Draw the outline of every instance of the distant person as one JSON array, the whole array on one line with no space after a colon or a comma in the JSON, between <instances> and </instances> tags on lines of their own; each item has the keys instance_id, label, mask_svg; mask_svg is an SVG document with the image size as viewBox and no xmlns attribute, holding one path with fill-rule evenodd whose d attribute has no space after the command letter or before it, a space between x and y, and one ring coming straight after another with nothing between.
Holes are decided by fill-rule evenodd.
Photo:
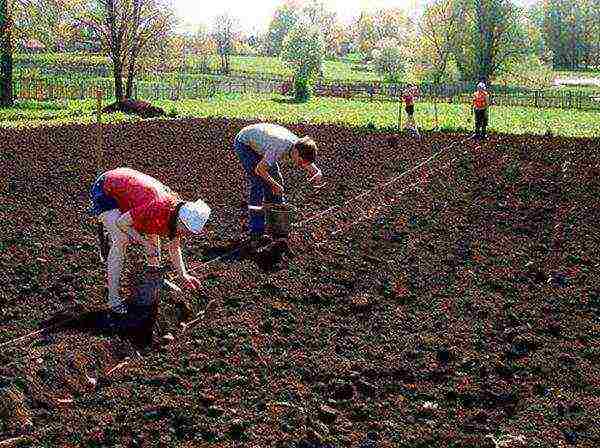
<instances>
[{"instance_id":1,"label":"distant person","mask_svg":"<svg viewBox=\"0 0 600 448\"><path fill-rule=\"evenodd\" d=\"M474 94L473 101L473 108L475 119L475 136L477 140L486 139L486 131L488 123L489 94L488 94L485 83L481 82L477 85L477 89Z\"/></svg>"},{"instance_id":2,"label":"distant person","mask_svg":"<svg viewBox=\"0 0 600 448\"><path fill-rule=\"evenodd\" d=\"M415 101L420 95L420 91L416 85L409 85L403 93L403 98L405 105L405 109L407 116L407 128L411 130L419 137L421 137L417 129L416 124L414 117L415 105Z\"/></svg>"},{"instance_id":3,"label":"distant person","mask_svg":"<svg viewBox=\"0 0 600 448\"><path fill-rule=\"evenodd\" d=\"M264 238L265 226L265 215L264 204L285 204L284 189L284 184L278 161L284 161L306 171L309 177L308 181L317 187L322 181L322 172L314 163L318 152L316 144L311 138L307 137L300 138L289 130L281 126L268 123L260 123L245 127L237 135L234 142L234 149L245 171L248 188L248 198L247 203L251 248L255 249L265 242Z\"/></svg>"},{"instance_id":4,"label":"distant person","mask_svg":"<svg viewBox=\"0 0 600 448\"><path fill-rule=\"evenodd\" d=\"M160 236L169 239L168 248L170 259L180 278L187 288L194 289L200 287L200 281L187 273L182 257L180 242L185 235L197 235L201 232L210 215L211 209L201 200L190 202L182 201L174 192L154 178L129 168L118 168L106 172L99 176L91 188L91 215L98 218L101 224L100 235L106 230L111 241L107 256L108 284L108 300L111 311L117 315L123 315L128 312L126 304L119 294L120 281L122 266L128 244L133 241L145 247L149 266L160 267Z\"/></svg>"}]
</instances>

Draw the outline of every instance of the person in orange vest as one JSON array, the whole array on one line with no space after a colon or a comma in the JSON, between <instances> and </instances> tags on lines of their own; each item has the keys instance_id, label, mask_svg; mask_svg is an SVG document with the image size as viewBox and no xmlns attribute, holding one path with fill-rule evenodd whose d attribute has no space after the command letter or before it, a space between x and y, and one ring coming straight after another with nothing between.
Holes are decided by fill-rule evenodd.
<instances>
[{"instance_id":1,"label":"person in orange vest","mask_svg":"<svg viewBox=\"0 0 600 448\"><path fill-rule=\"evenodd\" d=\"M182 258L180 242L185 235L197 235L201 232L210 215L211 210L208 205L201 200L190 202L183 201L167 187L154 178L129 168L117 168L101 174L93 184L90 193L90 215L97 218L101 226L99 236L106 231L110 237L111 244L107 252L103 254L106 258L108 274L108 303L114 316L124 316L127 312L127 305L119 294L119 287L123 260L130 242L140 243L145 249L149 266L156 268L160 266L160 236L169 240L168 247L170 259L182 282L190 289L197 289L200 285L200 281L188 273ZM101 239L101 246L105 244Z\"/></svg>"},{"instance_id":2,"label":"person in orange vest","mask_svg":"<svg viewBox=\"0 0 600 448\"><path fill-rule=\"evenodd\" d=\"M489 94L486 89L486 85L482 82L480 82L474 95L473 100L473 109L475 117L475 137L478 139L486 139L486 130L488 123Z\"/></svg>"},{"instance_id":3,"label":"person in orange vest","mask_svg":"<svg viewBox=\"0 0 600 448\"><path fill-rule=\"evenodd\" d=\"M403 93L403 97L405 104L405 109L408 117L407 120L407 128L412 130L418 137L421 137L417 129L416 124L414 118L414 106L415 100L420 94L419 90L417 86L412 85L407 88Z\"/></svg>"}]
</instances>

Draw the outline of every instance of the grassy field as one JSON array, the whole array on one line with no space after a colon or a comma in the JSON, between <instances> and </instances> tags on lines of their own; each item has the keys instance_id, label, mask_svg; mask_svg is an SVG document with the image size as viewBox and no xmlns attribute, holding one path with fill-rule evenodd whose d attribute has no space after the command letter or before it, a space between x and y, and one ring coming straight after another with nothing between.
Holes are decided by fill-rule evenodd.
<instances>
[{"instance_id":1,"label":"grassy field","mask_svg":"<svg viewBox=\"0 0 600 448\"><path fill-rule=\"evenodd\" d=\"M308 102L299 104L282 95L221 94L207 100L161 101L155 103L169 113L174 112L179 117L210 117L247 118L261 120L271 120L287 123L337 123L355 127L396 128L398 120L398 105L392 102L375 102L323 97L314 98ZM490 132L517 134L544 134L549 130L555 135L574 137L600 137L600 122L598 114L550 109L544 110L526 108L492 107L490 115ZM94 122L94 100L57 103L24 102L15 108L0 110L0 127L31 127L43 124L84 123ZM453 104L438 104L438 129L446 131L470 132L473 128L473 119L468 106ZM416 109L416 118L420 129L430 130L435 128L435 105L431 103L418 103ZM105 121L116 122L138 120L121 114L113 114L104 117ZM403 115L403 124L407 118Z\"/></svg>"},{"instance_id":2,"label":"grassy field","mask_svg":"<svg viewBox=\"0 0 600 448\"><path fill-rule=\"evenodd\" d=\"M111 68L109 59L101 56L50 54L40 54L38 55L17 55L15 59L17 74L33 72L28 68L20 69L25 62L33 62L36 68L50 70L60 68L64 66L80 66L84 74L86 69L105 67L110 74ZM325 60L323 66L323 75L325 80L350 81L381 81L381 75L373 70L371 66L363 64L355 57L349 59L333 60ZM289 65L277 57L249 56L232 56L230 62L232 71L254 74L265 76L290 77L293 73ZM219 58L215 56L210 58L209 67L216 72L219 68ZM199 62L192 57L189 61L192 67L199 66Z\"/></svg>"}]
</instances>

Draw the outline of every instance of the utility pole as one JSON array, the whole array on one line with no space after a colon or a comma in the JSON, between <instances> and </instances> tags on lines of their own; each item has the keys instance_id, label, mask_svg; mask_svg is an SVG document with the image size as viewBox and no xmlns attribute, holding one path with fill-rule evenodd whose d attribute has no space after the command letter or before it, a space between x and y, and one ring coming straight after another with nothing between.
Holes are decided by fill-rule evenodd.
<instances>
[{"instance_id":1,"label":"utility pole","mask_svg":"<svg viewBox=\"0 0 600 448\"><path fill-rule=\"evenodd\" d=\"M0 0L0 107L11 107L13 104L13 91L12 80L13 76L12 21L9 9L9 0Z\"/></svg>"}]
</instances>

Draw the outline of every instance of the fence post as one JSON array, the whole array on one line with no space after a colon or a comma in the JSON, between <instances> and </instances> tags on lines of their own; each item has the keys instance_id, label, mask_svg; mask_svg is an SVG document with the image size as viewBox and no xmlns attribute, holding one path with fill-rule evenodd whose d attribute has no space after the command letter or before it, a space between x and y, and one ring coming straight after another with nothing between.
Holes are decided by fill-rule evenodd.
<instances>
[{"instance_id":1,"label":"fence post","mask_svg":"<svg viewBox=\"0 0 600 448\"><path fill-rule=\"evenodd\" d=\"M102 114L102 101L103 93L101 89L97 87L96 94L97 105L96 109L97 119L97 177L102 173L103 149L103 145L102 124L101 118Z\"/></svg>"},{"instance_id":2,"label":"fence post","mask_svg":"<svg viewBox=\"0 0 600 448\"><path fill-rule=\"evenodd\" d=\"M399 91L398 100L398 114L399 118L398 123L399 121L399 134L402 130L402 109L403 95L401 90Z\"/></svg>"},{"instance_id":3,"label":"fence post","mask_svg":"<svg viewBox=\"0 0 600 448\"><path fill-rule=\"evenodd\" d=\"M438 130L439 126L438 117L438 109L437 105L438 103L436 95L433 99L434 103L435 121L435 130Z\"/></svg>"},{"instance_id":4,"label":"fence post","mask_svg":"<svg viewBox=\"0 0 600 448\"><path fill-rule=\"evenodd\" d=\"M397 102L398 116L397 124L398 128L398 134L400 133L401 127L401 104L400 97L398 93L398 91L396 91Z\"/></svg>"}]
</instances>

